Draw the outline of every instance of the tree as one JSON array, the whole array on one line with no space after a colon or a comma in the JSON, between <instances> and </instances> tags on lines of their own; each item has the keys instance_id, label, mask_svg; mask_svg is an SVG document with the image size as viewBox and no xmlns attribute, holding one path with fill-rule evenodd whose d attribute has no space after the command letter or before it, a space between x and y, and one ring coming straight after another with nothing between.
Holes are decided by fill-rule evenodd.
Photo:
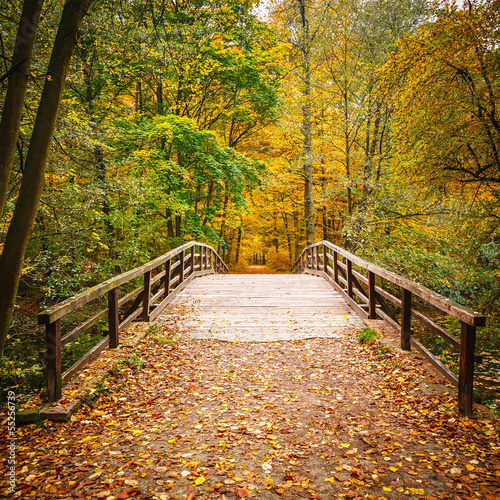
<instances>
[{"instance_id":1,"label":"tree","mask_svg":"<svg viewBox=\"0 0 500 500\"><path fill-rule=\"evenodd\" d=\"M66 0L53 47L43 91L39 105L28 151L19 194L14 213L7 234L0 261L0 356L3 356L3 350L10 325L25 253L35 220L39 203L42 193L46 163L54 131L65 80L72 54L78 39L78 29L93 0Z\"/></svg>"},{"instance_id":2,"label":"tree","mask_svg":"<svg viewBox=\"0 0 500 500\"><path fill-rule=\"evenodd\" d=\"M403 38L399 44L399 51L391 57L384 68L382 85L390 99L395 111L393 133L395 152L401 159L403 169L417 178L432 182L433 186L443 187L457 182L467 184L471 183L495 192L500 188L500 120L498 114L500 71L499 32L500 11L496 0L469 0L462 9L452 5L445 5L434 12L435 18L414 35Z\"/></svg>"},{"instance_id":3,"label":"tree","mask_svg":"<svg viewBox=\"0 0 500 500\"><path fill-rule=\"evenodd\" d=\"M0 136L2 140L0 144L0 218L4 212L10 177L14 160L20 127L29 75L29 70L41 12L44 0L26 0L23 5L22 15L19 22L11 66L2 79L8 78L8 85L3 107L0 123Z\"/></svg>"}]
</instances>

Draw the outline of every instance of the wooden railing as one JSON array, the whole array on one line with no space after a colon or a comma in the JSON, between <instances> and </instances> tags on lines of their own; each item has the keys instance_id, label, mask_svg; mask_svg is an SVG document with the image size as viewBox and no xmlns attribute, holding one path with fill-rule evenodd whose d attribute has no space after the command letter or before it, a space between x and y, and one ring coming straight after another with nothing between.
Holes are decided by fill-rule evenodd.
<instances>
[{"instance_id":1,"label":"wooden railing","mask_svg":"<svg viewBox=\"0 0 500 500\"><path fill-rule=\"evenodd\" d=\"M460 412L467 416L472 416L474 363L481 363L481 357L475 354L476 327L486 326L486 316L477 313L445 297L407 279L368 262L341 248L326 241L322 241L305 248L293 267L292 272L297 273L306 272L324 277L344 298L360 316L366 319L383 319L401 334L401 349L409 350L412 345L419 351L458 388L458 404ZM446 340L451 346L459 351L459 374L458 378L426 348L412 336L411 321L413 317L426 327ZM461 337L457 338L412 306L412 296L416 296L425 303L430 304L443 312L461 321ZM382 287L383 282L394 285L401 290L401 299ZM392 302L400 311L399 322L395 319L386 301Z\"/></svg>"},{"instance_id":2,"label":"wooden railing","mask_svg":"<svg viewBox=\"0 0 500 500\"><path fill-rule=\"evenodd\" d=\"M41 312L38 316L38 324L46 324L46 350L43 354L46 362L46 376L49 402L53 402L61 397L62 387L72 376L100 353L105 347L116 348L119 344L119 333L126 329L132 322L140 316L142 321L150 321L157 317L168 303L195 277L213 273L228 273L226 265L212 247L203 243L189 242L144 265L131 270L102 283ZM61 348L106 318L108 325L108 335L63 373L61 371ZM97 300L107 293L107 308L96 312L61 337L61 322L68 314L81 308L85 305ZM119 288L135 279L143 277L143 285L119 298ZM125 312L121 314L122 318L120 323L120 308Z\"/></svg>"}]
</instances>

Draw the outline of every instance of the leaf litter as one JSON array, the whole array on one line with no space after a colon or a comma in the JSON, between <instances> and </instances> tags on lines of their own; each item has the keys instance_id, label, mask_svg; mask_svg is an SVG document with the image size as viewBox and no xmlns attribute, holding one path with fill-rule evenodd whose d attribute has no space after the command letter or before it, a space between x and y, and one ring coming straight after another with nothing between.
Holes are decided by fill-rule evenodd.
<instances>
[{"instance_id":1,"label":"leaf litter","mask_svg":"<svg viewBox=\"0 0 500 500\"><path fill-rule=\"evenodd\" d=\"M457 415L455 390L449 384L444 391L429 391L430 375L420 357L392 350L388 353L375 347L362 347L356 340L356 331L344 330L341 338L261 343L231 343L212 340L194 340L163 325L154 325L154 334L142 339L133 356L111 369L100 399L79 411L69 422L25 426L17 429L17 483L14 498L86 498L105 499L146 498L163 500L224 499L256 498L261 499L386 499L403 498L426 499L500 499L500 449L498 421L486 413L473 420ZM2 477L6 477L6 453L0 462Z\"/></svg>"}]
</instances>

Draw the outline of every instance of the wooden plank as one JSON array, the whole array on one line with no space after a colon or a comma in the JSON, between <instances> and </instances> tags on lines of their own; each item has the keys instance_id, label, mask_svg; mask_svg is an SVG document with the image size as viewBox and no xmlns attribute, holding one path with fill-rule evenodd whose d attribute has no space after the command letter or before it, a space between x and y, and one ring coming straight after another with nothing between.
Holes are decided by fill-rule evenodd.
<instances>
[{"instance_id":1,"label":"wooden plank","mask_svg":"<svg viewBox=\"0 0 500 500\"><path fill-rule=\"evenodd\" d=\"M486 323L486 317L481 314L459 304L425 287L368 262L341 248L326 241L322 241L314 245L322 244L331 250L336 252L352 262L352 263L377 275L411 292L441 310L473 326L484 326Z\"/></svg>"},{"instance_id":2,"label":"wooden plank","mask_svg":"<svg viewBox=\"0 0 500 500\"><path fill-rule=\"evenodd\" d=\"M207 276L194 282L173 301L170 307L175 311L176 327L197 338L217 338L221 340L232 340L257 342L318 337L336 337L337 332L346 328L360 329L363 325L361 320L324 278L327 273L316 269L307 271L306 275L253 275Z\"/></svg>"},{"instance_id":3,"label":"wooden plank","mask_svg":"<svg viewBox=\"0 0 500 500\"><path fill-rule=\"evenodd\" d=\"M61 340L61 346L63 347L69 342L76 338L82 333L86 331L99 321L104 318L108 315L108 308L100 311L96 314L64 336Z\"/></svg>"},{"instance_id":4,"label":"wooden plank","mask_svg":"<svg viewBox=\"0 0 500 500\"><path fill-rule=\"evenodd\" d=\"M195 272L190 276L172 292L157 306L153 310L149 315L152 322L174 298L185 288L189 285L194 278L200 276L198 273L207 273L202 271L203 272Z\"/></svg>"},{"instance_id":5,"label":"wooden plank","mask_svg":"<svg viewBox=\"0 0 500 500\"><path fill-rule=\"evenodd\" d=\"M367 320L369 314L365 311L350 297L348 295L338 284L333 281L331 277L322 271L308 270L307 272L314 275L322 277L333 287L341 294L343 298L351 308L353 308L358 315Z\"/></svg>"},{"instance_id":6,"label":"wooden plank","mask_svg":"<svg viewBox=\"0 0 500 500\"><path fill-rule=\"evenodd\" d=\"M151 278L151 285L153 285L157 282L163 278L164 278L165 274L165 270L163 270L155 275L155 276Z\"/></svg>"},{"instance_id":7,"label":"wooden plank","mask_svg":"<svg viewBox=\"0 0 500 500\"><path fill-rule=\"evenodd\" d=\"M353 276L355 276L357 280L358 280L368 286L369 285L369 281L367 277L364 276L360 273L353 269Z\"/></svg>"},{"instance_id":8,"label":"wooden plank","mask_svg":"<svg viewBox=\"0 0 500 500\"><path fill-rule=\"evenodd\" d=\"M425 326L432 330L433 332L438 334L442 337L457 350L461 349L460 348L460 341L455 337L421 313L413 309L411 312L413 317L414 317L419 321Z\"/></svg>"},{"instance_id":9,"label":"wooden plank","mask_svg":"<svg viewBox=\"0 0 500 500\"><path fill-rule=\"evenodd\" d=\"M95 287L86 290L70 298L65 301L43 311L38 316L38 324L48 324L102 295L110 290L130 281L135 278L144 274L146 271L154 269L163 264L167 260L183 251L191 245L191 243L187 243L154 260L142 266L133 269L100 284Z\"/></svg>"},{"instance_id":10,"label":"wooden plank","mask_svg":"<svg viewBox=\"0 0 500 500\"><path fill-rule=\"evenodd\" d=\"M121 307L132 299L136 297L143 292L144 288L145 287L141 286L123 297L118 301L118 307ZM134 305L136 306L132 306L134 310L139 305L143 297L139 297L138 303Z\"/></svg>"},{"instance_id":11,"label":"wooden plank","mask_svg":"<svg viewBox=\"0 0 500 500\"><path fill-rule=\"evenodd\" d=\"M454 373L450 370L438 359L416 339L412 337L411 340L411 345L417 350L437 369L452 383L458 388L458 379Z\"/></svg>"},{"instance_id":12,"label":"wooden plank","mask_svg":"<svg viewBox=\"0 0 500 500\"><path fill-rule=\"evenodd\" d=\"M398 332L401 328L399 324L395 321L385 312L379 308L377 307L376 311L378 316L389 324L392 328Z\"/></svg>"},{"instance_id":13,"label":"wooden plank","mask_svg":"<svg viewBox=\"0 0 500 500\"><path fill-rule=\"evenodd\" d=\"M130 324L142 314L142 308L139 308L124 319L119 325L119 332L121 332L125 330Z\"/></svg>"},{"instance_id":14,"label":"wooden plank","mask_svg":"<svg viewBox=\"0 0 500 500\"><path fill-rule=\"evenodd\" d=\"M402 303L400 299L399 299L382 288L381 288L377 286L375 288L375 292L381 296L385 298L400 308L402 307Z\"/></svg>"},{"instance_id":15,"label":"wooden plank","mask_svg":"<svg viewBox=\"0 0 500 500\"><path fill-rule=\"evenodd\" d=\"M66 384L72 376L73 376L93 359L99 355L109 344L109 335L102 340L69 368L69 369L64 372L62 376L62 380L63 384Z\"/></svg>"}]
</instances>

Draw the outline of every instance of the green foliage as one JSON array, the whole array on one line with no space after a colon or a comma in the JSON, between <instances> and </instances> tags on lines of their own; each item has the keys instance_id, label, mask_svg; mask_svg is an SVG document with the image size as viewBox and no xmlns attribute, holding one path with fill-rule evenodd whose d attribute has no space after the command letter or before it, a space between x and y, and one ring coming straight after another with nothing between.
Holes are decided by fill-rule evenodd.
<instances>
[{"instance_id":1,"label":"green foliage","mask_svg":"<svg viewBox=\"0 0 500 500\"><path fill-rule=\"evenodd\" d=\"M371 328L367 327L364 328L358 332L358 336L357 337L359 342L363 345L372 345L376 343L377 343L379 335L377 331Z\"/></svg>"}]
</instances>

